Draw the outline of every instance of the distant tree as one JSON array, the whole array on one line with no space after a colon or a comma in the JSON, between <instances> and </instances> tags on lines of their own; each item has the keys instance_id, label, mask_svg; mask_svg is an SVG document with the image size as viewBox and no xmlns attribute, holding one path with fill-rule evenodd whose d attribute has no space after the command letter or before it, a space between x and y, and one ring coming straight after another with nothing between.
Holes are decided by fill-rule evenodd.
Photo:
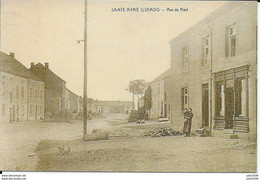
<instances>
[{"instance_id":1,"label":"distant tree","mask_svg":"<svg viewBox=\"0 0 260 180\"><path fill-rule=\"evenodd\" d=\"M147 84L144 79L141 80L134 80L129 82L129 89L128 87L129 92L133 94L133 96L136 95L139 102L139 97L141 94L141 98L147 86ZM137 104L138 106L138 101Z\"/></svg>"},{"instance_id":2,"label":"distant tree","mask_svg":"<svg viewBox=\"0 0 260 180\"><path fill-rule=\"evenodd\" d=\"M145 91L144 98L145 115L145 119L148 120L148 113L152 106L152 90L150 85L148 85Z\"/></svg>"}]
</instances>

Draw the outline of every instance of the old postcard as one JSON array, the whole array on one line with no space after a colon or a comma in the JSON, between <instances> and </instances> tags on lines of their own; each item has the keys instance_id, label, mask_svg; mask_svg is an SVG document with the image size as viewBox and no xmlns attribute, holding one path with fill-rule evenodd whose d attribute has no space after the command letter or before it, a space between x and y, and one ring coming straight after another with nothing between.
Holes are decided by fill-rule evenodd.
<instances>
[{"instance_id":1,"label":"old postcard","mask_svg":"<svg viewBox=\"0 0 260 180\"><path fill-rule=\"evenodd\" d=\"M0 96L0 171L56 171L133 172L235 172L253 173L257 170L257 2L251 1L119 1L54 0L1 0Z\"/></svg>"}]
</instances>

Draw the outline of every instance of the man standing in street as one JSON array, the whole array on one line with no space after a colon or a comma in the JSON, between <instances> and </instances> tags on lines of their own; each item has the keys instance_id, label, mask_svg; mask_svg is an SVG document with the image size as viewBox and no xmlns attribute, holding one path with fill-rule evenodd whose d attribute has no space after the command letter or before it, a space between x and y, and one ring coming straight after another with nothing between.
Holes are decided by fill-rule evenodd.
<instances>
[{"instance_id":1,"label":"man standing in street","mask_svg":"<svg viewBox=\"0 0 260 180\"><path fill-rule=\"evenodd\" d=\"M189 113L187 108L186 107L183 113L184 113L184 118L185 120L183 128L183 134L184 132L186 136L187 133L188 131L188 117Z\"/></svg>"},{"instance_id":2,"label":"man standing in street","mask_svg":"<svg viewBox=\"0 0 260 180\"><path fill-rule=\"evenodd\" d=\"M192 119L194 115L192 112L192 108L189 108L187 115L188 126L187 130L186 137L190 137L191 127L192 123Z\"/></svg>"}]
</instances>

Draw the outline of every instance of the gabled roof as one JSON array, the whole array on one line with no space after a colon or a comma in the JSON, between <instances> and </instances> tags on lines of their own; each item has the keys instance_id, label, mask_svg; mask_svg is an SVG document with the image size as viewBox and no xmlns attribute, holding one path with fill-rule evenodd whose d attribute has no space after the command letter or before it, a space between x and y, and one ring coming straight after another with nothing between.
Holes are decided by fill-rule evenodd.
<instances>
[{"instance_id":1,"label":"gabled roof","mask_svg":"<svg viewBox=\"0 0 260 180\"><path fill-rule=\"evenodd\" d=\"M43 81L40 78L28 69L21 63L19 61L3 52L0 52L0 71L2 71L13 75L22 77L27 78L38 81Z\"/></svg>"},{"instance_id":2,"label":"gabled roof","mask_svg":"<svg viewBox=\"0 0 260 180\"><path fill-rule=\"evenodd\" d=\"M38 63L34 66L34 67L42 69L45 69L45 71L53 76L54 76L60 79L60 80L65 82L65 80L64 80L60 77L57 75L52 71L48 68L47 68L42 64L40 62Z\"/></svg>"},{"instance_id":3,"label":"gabled roof","mask_svg":"<svg viewBox=\"0 0 260 180\"><path fill-rule=\"evenodd\" d=\"M156 78L150 83L156 82L162 80L166 79L165 78L169 77L171 73L171 69L169 69L167 70Z\"/></svg>"}]
</instances>

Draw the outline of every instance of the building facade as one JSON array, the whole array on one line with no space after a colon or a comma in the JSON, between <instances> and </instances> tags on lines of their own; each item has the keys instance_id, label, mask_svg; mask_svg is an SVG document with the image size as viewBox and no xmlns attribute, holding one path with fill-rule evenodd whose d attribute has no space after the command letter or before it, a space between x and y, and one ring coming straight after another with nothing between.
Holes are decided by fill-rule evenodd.
<instances>
[{"instance_id":1,"label":"building facade","mask_svg":"<svg viewBox=\"0 0 260 180\"><path fill-rule=\"evenodd\" d=\"M256 138L256 112L257 103L256 99L257 91L257 28L257 2L233 2L226 4L177 37L170 41L171 49L171 66L173 70L171 75L172 83L172 97L171 102L172 106L171 117L171 122L174 129L178 130L182 130L184 121L183 114L184 108L192 108L194 115L192 123L192 132L201 127L208 128L213 136L222 135L227 132L236 133L240 136L245 136L249 138Z\"/></svg>"},{"instance_id":2,"label":"building facade","mask_svg":"<svg viewBox=\"0 0 260 180\"><path fill-rule=\"evenodd\" d=\"M107 101L91 100L93 101L88 101L88 111L94 112L95 113L99 113L105 116L109 115L110 114L116 114L129 115L133 108L133 103L130 101Z\"/></svg>"},{"instance_id":3,"label":"building facade","mask_svg":"<svg viewBox=\"0 0 260 180\"><path fill-rule=\"evenodd\" d=\"M171 107L170 109L171 86L170 87L171 81L170 77L171 73L171 69L169 69L163 73L158 77L155 79L150 83L152 95L152 106L149 112L149 117L152 118L168 118L170 117L170 113Z\"/></svg>"},{"instance_id":4,"label":"building facade","mask_svg":"<svg viewBox=\"0 0 260 180\"><path fill-rule=\"evenodd\" d=\"M80 107L80 97L68 89L66 87L65 95L66 107L66 111L76 114L80 113L81 112Z\"/></svg>"},{"instance_id":5,"label":"building facade","mask_svg":"<svg viewBox=\"0 0 260 180\"><path fill-rule=\"evenodd\" d=\"M66 108L66 101L65 97L66 89L66 85L65 87L66 82L61 78L54 73L49 69L49 63L45 63L45 65L38 63L35 66L33 62L31 64L30 70L39 77L41 78L41 79L45 84L44 94L45 100L45 113L51 113L55 115L55 114L64 113Z\"/></svg>"},{"instance_id":6,"label":"building facade","mask_svg":"<svg viewBox=\"0 0 260 180\"><path fill-rule=\"evenodd\" d=\"M10 55L0 52L0 71L1 93L0 103L1 107L1 114L0 116L1 122L14 122L25 121L43 118L44 116L43 110L44 108L44 82L38 77L34 74L18 61L15 58L14 53L10 53Z\"/></svg>"}]
</instances>

